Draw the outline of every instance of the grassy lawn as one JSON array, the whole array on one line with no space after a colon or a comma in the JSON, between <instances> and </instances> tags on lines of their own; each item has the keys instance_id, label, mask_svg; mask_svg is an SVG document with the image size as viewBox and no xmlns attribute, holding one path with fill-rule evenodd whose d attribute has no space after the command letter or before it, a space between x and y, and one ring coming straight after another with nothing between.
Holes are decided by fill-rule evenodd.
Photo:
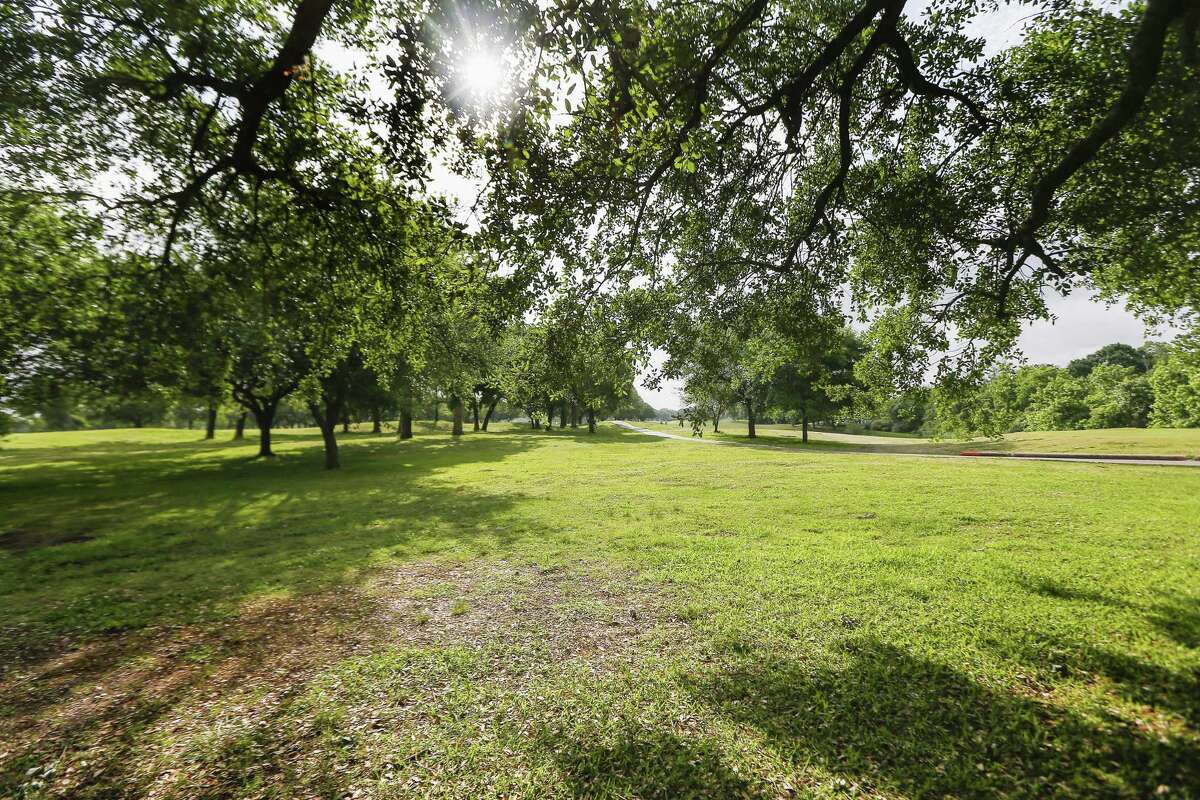
<instances>
[{"instance_id":1,"label":"grassy lawn","mask_svg":"<svg viewBox=\"0 0 1200 800\"><path fill-rule=\"evenodd\" d=\"M998 440L980 439L965 441L936 441L911 435L880 432L857 434L810 430L808 447L824 449L847 449L880 452L928 453L958 453L965 449L1005 452L1150 455L1174 455L1200 458L1200 429L1124 428L1120 429L1021 432L1007 434ZM766 443L803 447L800 441L803 432L797 425L757 425L757 438ZM747 428L745 421L723 420L715 438L737 440L746 438ZM641 427L682 435L691 435L691 426L680 427L678 423L636 422ZM709 424L704 430L705 437L715 437Z\"/></svg>"},{"instance_id":2,"label":"grassy lawn","mask_svg":"<svg viewBox=\"0 0 1200 800\"><path fill-rule=\"evenodd\" d=\"M810 452L696 446L602 426L598 435L501 427L457 441L427 428L407 443L364 433L344 437L343 471L324 473L315 431L279 432L276 460L253 461L254 443L202 442L189 430L100 431L15 436L0 444L0 797L614 797L1200 797L1200 470L1094 464L868 457L838 452L838 442Z\"/></svg>"}]
</instances>

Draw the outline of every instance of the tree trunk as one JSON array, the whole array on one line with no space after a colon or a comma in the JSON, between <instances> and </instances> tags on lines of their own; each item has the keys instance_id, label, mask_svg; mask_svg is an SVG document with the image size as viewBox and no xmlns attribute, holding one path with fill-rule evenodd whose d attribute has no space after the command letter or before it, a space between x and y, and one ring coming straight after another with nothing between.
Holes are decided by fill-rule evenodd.
<instances>
[{"instance_id":1,"label":"tree trunk","mask_svg":"<svg viewBox=\"0 0 1200 800\"><path fill-rule=\"evenodd\" d=\"M568 404L565 400L560 404L559 426L560 430L565 429L568 422Z\"/></svg>"},{"instance_id":2,"label":"tree trunk","mask_svg":"<svg viewBox=\"0 0 1200 800\"><path fill-rule=\"evenodd\" d=\"M482 422L482 430L487 431L490 420L499 401L498 397L490 402Z\"/></svg>"},{"instance_id":3,"label":"tree trunk","mask_svg":"<svg viewBox=\"0 0 1200 800\"><path fill-rule=\"evenodd\" d=\"M457 437L463 435L464 409L464 405L461 400L452 397L451 404L453 416L452 436Z\"/></svg>"},{"instance_id":4,"label":"tree trunk","mask_svg":"<svg viewBox=\"0 0 1200 800\"><path fill-rule=\"evenodd\" d=\"M381 412L378 408L372 409L372 434L382 434Z\"/></svg>"},{"instance_id":5,"label":"tree trunk","mask_svg":"<svg viewBox=\"0 0 1200 800\"><path fill-rule=\"evenodd\" d=\"M719 433L720 412L714 416L713 421L713 433Z\"/></svg>"},{"instance_id":6,"label":"tree trunk","mask_svg":"<svg viewBox=\"0 0 1200 800\"><path fill-rule=\"evenodd\" d=\"M255 414L260 432L260 446L258 456L266 458L274 456L271 446L271 430L276 408L273 404L269 405L264 404Z\"/></svg>"},{"instance_id":7,"label":"tree trunk","mask_svg":"<svg viewBox=\"0 0 1200 800\"><path fill-rule=\"evenodd\" d=\"M547 411L545 425L545 429L549 431L553 431L554 417L554 404L551 402L547 402Z\"/></svg>"},{"instance_id":8,"label":"tree trunk","mask_svg":"<svg viewBox=\"0 0 1200 800\"><path fill-rule=\"evenodd\" d=\"M433 422L435 429L439 421L440 405L439 401L435 400L434 405Z\"/></svg>"},{"instance_id":9,"label":"tree trunk","mask_svg":"<svg viewBox=\"0 0 1200 800\"><path fill-rule=\"evenodd\" d=\"M473 399L471 403L471 408L473 416L473 428L474 432L478 432L480 429L480 404L478 400Z\"/></svg>"},{"instance_id":10,"label":"tree trunk","mask_svg":"<svg viewBox=\"0 0 1200 800\"><path fill-rule=\"evenodd\" d=\"M745 404L747 413L748 423L748 438L756 438L755 418L753 404L748 401Z\"/></svg>"},{"instance_id":11,"label":"tree trunk","mask_svg":"<svg viewBox=\"0 0 1200 800\"><path fill-rule=\"evenodd\" d=\"M412 417L410 411L402 411L400 417L400 440L409 439L413 437L412 422Z\"/></svg>"},{"instance_id":12,"label":"tree trunk","mask_svg":"<svg viewBox=\"0 0 1200 800\"><path fill-rule=\"evenodd\" d=\"M317 403L309 403L309 408L322 434L324 447L324 465L326 470L334 470L340 468L338 445L335 432L337 416L337 409L327 406L323 409Z\"/></svg>"},{"instance_id":13,"label":"tree trunk","mask_svg":"<svg viewBox=\"0 0 1200 800\"><path fill-rule=\"evenodd\" d=\"M233 438L234 441L239 441L244 439L244 430L248 411L243 411L239 416L235 424L235 430Z\"/></svg>"},{"instance_id":14,"label":"tree trunk","mask_svg":"<svg viewBox=\"0 0 1200 800\"><path fill-rule=\"evenodd\" d=\"M595 413L593 409L589 408L587 411L587 417L589 434L594 434L596 429L596 424Z\"/></svg>"},{"instance_id":15,"label":"tree trunk","mask_svg":"<svg viewBox=\"0 0 1200 800\"><path fill-rule=\"evenodd\" d=\"M348 415L342 417L342 433L349 433L350 424L350 420Z\"/></svg>"},{"instance_id":16,"label":"tree trunk","mask_svg":"<svg viewBox=\"0 0 1200 800\"><path fill-rule=\"evenodd\" d=\"M215 438L215 431L217 415L216 403L210 403L207 408L206 427L205 439L210 440Z\"/></svg>"},{"instance_id":17,"label":"tree trunk","mask_svg":"<svg viewBox=\"0 0 1200 800\"><path fill-rule=\"evenodd\" d=\"M802 443L808 443L808 429L809 425L808 420L807 413L803 411L802 420Z\"/></svg>"},{"instance_id":18,"label":"tree trunk","mask_svg":"<svg viewBox=\"0 0 1200 800\"><path fill-rule=\"evenodd\" d=\"M573 402L571 405L571 428L577 428L580 420L580 410Z\"/></svg>"}]
</instances>

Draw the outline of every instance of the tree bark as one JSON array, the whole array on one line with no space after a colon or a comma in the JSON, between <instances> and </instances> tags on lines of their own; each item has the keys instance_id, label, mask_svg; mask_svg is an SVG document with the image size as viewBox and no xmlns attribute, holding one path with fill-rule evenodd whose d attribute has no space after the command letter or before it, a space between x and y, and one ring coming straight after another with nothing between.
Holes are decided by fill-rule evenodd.
<instances>
[{"instance_id":1,"label":"tree bark","mask_svg":"<svg viewBox=\"0 0 1200 800\"><path fill-rule=\"evenodd\" d=\"M263 404L255 413L256 419L260 432L259 457L269 458L274 456L271 445L271 430L276 409L275 404Z\"/></svg>"},{"instance_id":2,"label":"tree bark","mask_svg":"<svg viewBox=\"0 0 1200 800\"><path fill-rule=\"evenodd\" d=\"M595 413L593 409L589 408L587 410L587 417L589 434L594 434L596 429L596 424Z\"/></svg>"},{"instance_id":3,"label":"tree bark","mask_svg":"<svg viewBox=\"0 0 1200 800\"><path fill-rule=\"evenodd\" d=\"M579 424L581 415L580 410L576 404L572 403L571 406L571 428L577 428Z\"/></svg>"},{"instance_id":4,"label":"tree bark","mask_svg":"<svg viewBox=\"0 0 1200 800\"><path fill-rule=\"evenodd\" d=\"M756 432L754 410L752 402L746 401L745 405L748 419L748 438L756 438Z\"/></svg>"},{"instance_id":5,"label":"tree bark","mask_svg":"<svg viewBox=\"0 0 1200 800\"><path fill-rule=\"evenodd\" d=\"M207 409L206 428L205 439L210 440L215 438L215 431L217 415L217 411L216 404L210 402Z\"/></svg>"},{"instance_id":6,"label":"tree bark","mask_svg":"<svg viewBox=\"0 0 1200 800\"><path fill-rule=\"evenodd\" d=\"M568 404L565 400L560 404L559 429L561 430L566 428L568 421Z\"/></svg>"},{"instance_id":7,"label":"tree bark","mask_svg":"<svg viewBox=\"0 0 1200 800\"><path fill-rule=\"evenodd\" d=\"M340 469L338 446L335 432L338 415L336 406L326 405L324 409L318 404L309 402L309 408L317 425L322 433L324 449L324 467L328 470Z\"/></svg>"},{"instance_id":8,"label":"tree bark","mask_svg":"<svg viewBox=\"0 0 1200 800\"><path fill-rule=\"evenodd\" d=\"M377 434L382 433L381 412L377 409L372 409L372 433Z\"/></svg>"},{"instance_id":9,"label":"tree bark","mask_svg":"<svg viewBox=\"0 0 1200 800\"><path fill-rule=\"evenodd\" d=\"M452 398L451 403L453 414L452 436L457 437L463 435L464 409L464 405L460 399L456 398Z\"/></svg>"},{"instance_id":10,"label":"tree bark","mask_svg":"<svg viewBox=\"0 0 1200 800\"><path fill-rule=\"evenodd\" d=\"M802 413L802 443L808 443L808 417L806 411Z\"/></svg>"},{"instance_id":11,"label":"tree bark","mask_svg":"<svg viewBox=\"0 0 1200 800\"><path fill-rule=\"evenodd\" d=\"M714 416L713 421L713 433L719 433L720 412Z\"/></svg>"},{"instance_id":12,"label":"tree bark","mask_svg":"<svg viewBox=\"0 0 1200 800\"><path fill-rule=\"evenodd\" d=\"M474 398L471 403L471 408L473 416L473 431L477 433L480 429L480 402Z\"/></svg>"},{"instance_id":13,"label":"tree bark","mask_svg":"<svg viewBox=\"0 0 1200 800\"><path fill-rule=\"evenodd\" d=\"M482 422L482 430L487 431L490 420L499 401L499 397L497 397L491 401Z\"/></svg>"},{"instance_id":14,"label":"tree bark","mask_svg":"<svg viewBox=\"0 0 1200 800\"><path fill-rule=\"evenodd\" d=\"M400 417L400 440L409 439L413 437L412 422L412 417L410 411L402 411Z\"/></svg>"},{"instance_id":15,"label":"tree bark","mask_svg":"<svg viewBox=\"0 0 1200 800\"><path fill-rule=\"evenodd\" d=\"M235 441L239 441L244 439L244 430L248 411L243 411L239 416L235 424L235 429L233 439Z\"/></svg>"}]
</instances>

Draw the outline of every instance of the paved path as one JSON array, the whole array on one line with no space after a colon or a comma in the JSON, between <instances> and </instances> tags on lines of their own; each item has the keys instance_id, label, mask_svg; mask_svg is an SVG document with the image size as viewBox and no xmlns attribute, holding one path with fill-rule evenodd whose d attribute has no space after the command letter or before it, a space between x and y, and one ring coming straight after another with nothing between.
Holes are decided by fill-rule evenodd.
<instances>
[{"instance_id":1,"label":"paved path","mask_svg":"<svg viewBox=\"0 0 1200 800\"><path fill-rule=\"evenodd\" d=\"M1084 456L1066 458L1058 456L1016 455L1007 454L992 456L965 456L957 454L889 452L885 450L826 450L814 449L808 452L821 452L825 454L852 455L882 455L894 457L970 459L985 459L1012 461L1042 461L1175 467L1200 467L1200 460L1171 461L1130 458L1091 458ZM613 421L616 425L629 430L651 436L705 444L750 447L783 451L793 451L797 448L779 445L704 438L642 428L623 421Z\"/></svg>"}]
</instances>

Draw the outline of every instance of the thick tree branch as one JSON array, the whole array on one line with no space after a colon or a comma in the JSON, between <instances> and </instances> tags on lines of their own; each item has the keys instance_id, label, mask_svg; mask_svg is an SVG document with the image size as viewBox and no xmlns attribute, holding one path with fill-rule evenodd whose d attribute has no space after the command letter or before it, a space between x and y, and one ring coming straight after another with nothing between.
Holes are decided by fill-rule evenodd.
<instances>
[{"instance_id":1,"label":"thick tree branch","mask_svg":"<svg viewBox=\"0 0 1200 800\"><path fill-rule=\"evenodd\" d=\"M1119 135L1136 117L1158 76L1168 29L1172 23L1184 17L1192 0L1148 0L1144 14L1129 53L1129 76L1125 87L1108 113L1092 127L1090 131L1072 145L1063 156L1033 187L1029 214L1013 233L1015 241L1027 244L1034 239L1038 230L1048 221L1057 191L1080 169L1093 159L1107 142Z\"/></svg>"},{"instance_id":2,"label":"thick tree branch","mask_svg":"<svg viewBox=\"0 0 1200 800\"><path fill-rule=\"evenodd\" d=\"M886 37L886 42L897 58L897 65L904 81L912 92L922 96L948 98L956 100L967 108L972 117L982 126L990 125L990 121L975 101L963 92L931 82L920 71L913 53L906 39L893 27Z\"/></svg>"}]
</instances>

